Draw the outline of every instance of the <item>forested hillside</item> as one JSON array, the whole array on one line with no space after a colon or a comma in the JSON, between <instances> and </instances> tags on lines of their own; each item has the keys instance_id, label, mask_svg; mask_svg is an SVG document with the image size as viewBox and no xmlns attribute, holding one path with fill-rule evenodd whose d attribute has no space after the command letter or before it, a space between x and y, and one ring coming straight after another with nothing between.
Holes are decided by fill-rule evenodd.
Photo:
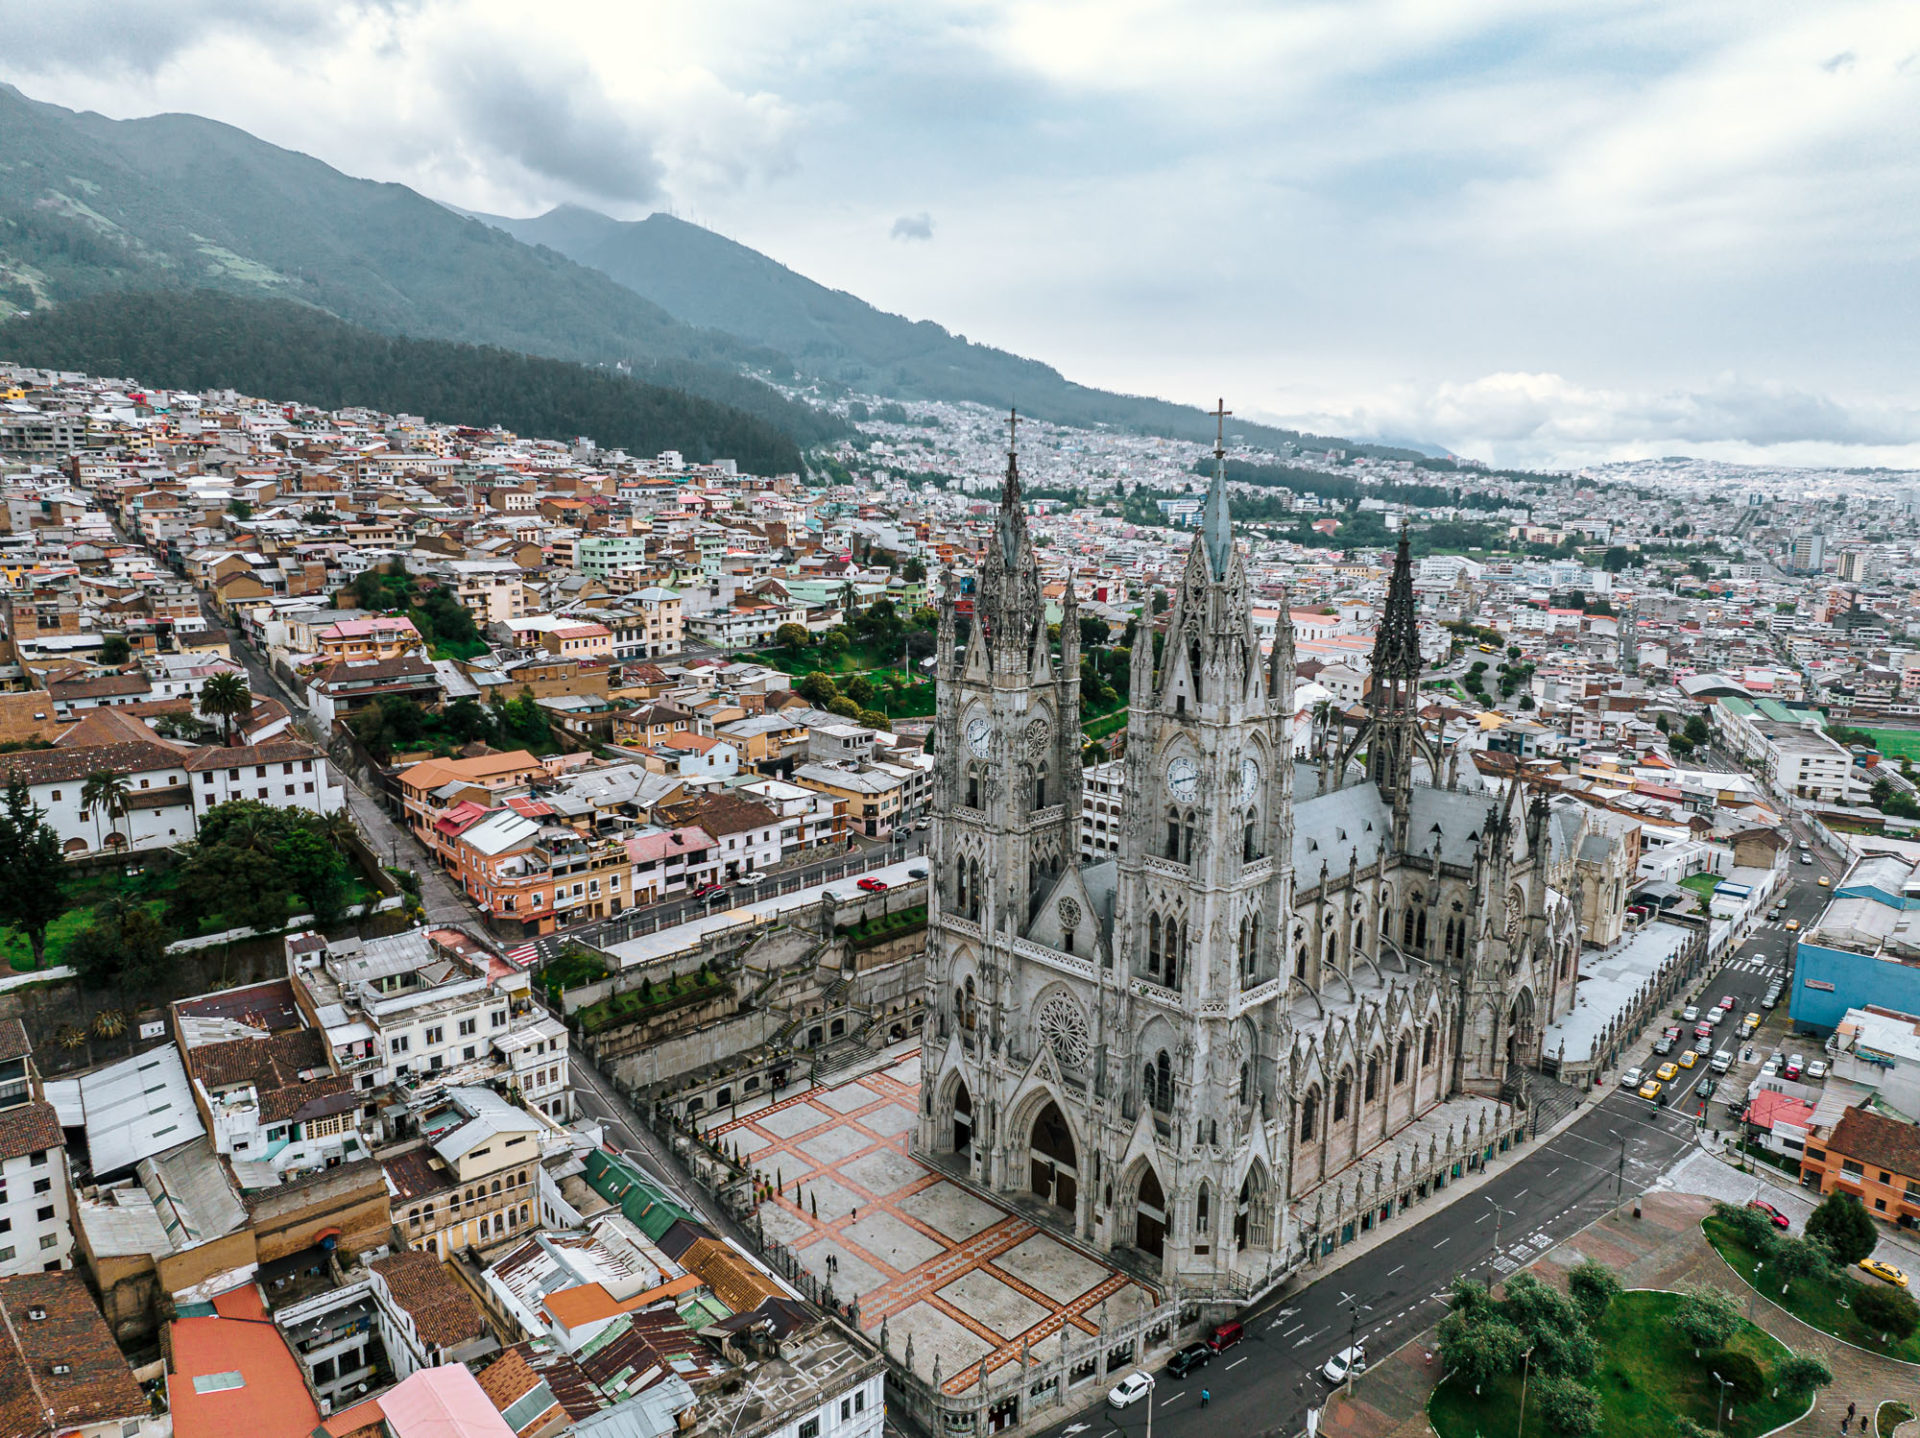
<instances>
[{"instance_id":1,"label":"forested hillside","mask_svg":"<svg viewBox=\"0 0 1920 1438\"><path fill-rule=\"evenodd\" d=\"M566 440L588 435L601 445L645 456L673 448L700 462L731 457L748 473L798 472L802 458L792 437L742 410L616 373L490 347L384 335L289 301L255 299L201 290L97 295L0 325L0 360L130 379L170 389L233 388L255 396L334 408L357 405L477 426L500 425L521 435Z\"/></svg>"}]
</instances>

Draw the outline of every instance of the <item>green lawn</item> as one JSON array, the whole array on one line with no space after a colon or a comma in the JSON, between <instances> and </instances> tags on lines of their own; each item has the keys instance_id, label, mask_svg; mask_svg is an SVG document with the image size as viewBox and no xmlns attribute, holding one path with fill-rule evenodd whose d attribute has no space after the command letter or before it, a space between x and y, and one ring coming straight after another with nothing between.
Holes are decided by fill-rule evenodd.
<instances>
[{"instance_id":1,"label":"green lawn","mask_svg":"<svg viewBox=\"0 0 1920 1438\"><path fill-rule=\"evenodd\" d=\"M1128 712L1124 704L1106 715L1083 724L1083 731L1088 741L1099 741L1111 736L1126 725Z\"/></svg>"},{"instance_id":2,"label":"green lawn","mask_svg":"<svg viewBox=\"0 0 1920 1438\"><path fill-rule=\"evenodd\" d=\"M1688 889L1705 899L1710 897L1723 881L1720 876L1705 874L1694 874L1679 881L1680 886Z\"/></svg>"},{"instance_id":3,"label":"green lawn","mask_svg":"<svg viewBox=\"0 0 1920 1438\"><path fill-rule=\"evenodd\" d=\"M1677 1416L1685 1415L1711 1429L1716 1419L1716 1384L1664 1320L1680 1300L1676 1294L1631 1290L1616 1297L1593 1332L1601 1347L1600 1365L1588 1381L1602 1400L1604 1438L1655 1438L1673 1433ZM1477 1396L1466 1383L1444 1381L1429 1398L1428 1413L1439 1438L1477 1438L1518 1433L1520 1438L1554 1438L1530 1393L1523 1430L1519 1425L1520 1375L1504 1376ZM1753 1438L1799 1416L1807 1402L1783 1397L1738 1404L1723 1430L1731 1438ZM1789 1355L1785 1346L1749 1322L1728 1346L1756 1358L1765 1372Z\"/></svg>"},{"instance_id":4,"label":"green lawn","mask_svg":"<svg viewBox=\"0 0 1920 1438\"><path fill-rule=\"evenodd\" d=\"M1742 1245L1723 1221L1711 1215L1702 1223L1707 1239L1740 1276L1771 1301L1810 1326L1871 1351L1913 1363L1920 1363L1920 1332L1894 1344L1881 1344L1880 1335L1864 1326L1842 1302L1851 1287L1874 1280L1853 1278L1854 1269L1821 1281L1802 1279L1792 1283L1783 1296L1776 1281L1755 1282L1755 1272L1760 1262L1757 1254Z\"/></svg>"},{"instance_id":5,"label":"green lawn","mask_svg":"<svg viewBox=\"0 0 1920 1438\"><path fill-rule=\"evenodd\" d=\"M1897 760L1902 757L1920 762L1920 730L1881 728L1862 728L1861 732L1870 736L1879 752L1886 758Z\"/></svg>"}]
</instances>

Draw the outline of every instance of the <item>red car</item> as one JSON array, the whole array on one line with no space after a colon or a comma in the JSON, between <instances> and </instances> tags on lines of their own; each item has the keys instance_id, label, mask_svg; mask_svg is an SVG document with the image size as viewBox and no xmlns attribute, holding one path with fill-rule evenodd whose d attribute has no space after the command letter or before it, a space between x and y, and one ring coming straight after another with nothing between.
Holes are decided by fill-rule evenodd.
<instances>
[{"instance_id":1,"label":"red car","mask_svg":"<svg viewBox=\"0 0 1920 1438\"><path fill-rule=\"evenodd\" d=\"M887 890L889 886L886 882L872 877L863 877L857 881L856 887L864 891L873 892L882 892Z\"/></svg>"},{"instance_id":2,"label":"red car","mask_svg":"<svg viewBox=\"0 0 1920 1438\"><path fill-rule=\"evenodd\" d=\"M1697 1038L1708 1038L1712 1036L1714 1026L1703 1021L1699 1023L1695 1026L1694 1033Z\"/></svg>"},{"instance_id":3,"label":"red car","mask_svg":"<svg viewBox=\"0 0 1920 1438\"><path fill-rule=\"evenodd\" d=\"M723 894L727 891L725 885L718 883L708 883L694 890L692 895L694 899L704 900L712 896Z\"/></svg>"},{"instance_id":4,"label":"red car","mask_svg":"<svg viewBox=\"0 0 1920 1438\"><path fill-rule=\"evenodd\" d=\"M1748 1208L1765 1213L1776 1228L1785 1229L1790 1228L1790 1219L1767 1201L1755 1199L1746 1204Z\"/></svg>"}]
</instances>

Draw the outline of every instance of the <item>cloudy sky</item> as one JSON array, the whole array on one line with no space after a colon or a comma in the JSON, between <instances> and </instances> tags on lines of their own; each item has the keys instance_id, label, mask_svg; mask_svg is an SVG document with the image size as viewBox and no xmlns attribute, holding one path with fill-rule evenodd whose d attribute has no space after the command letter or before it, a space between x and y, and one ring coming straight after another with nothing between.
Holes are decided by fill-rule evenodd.
<instances>
[{"instance_id":1,"label":"cloudy sky","mask_svg":"<svg viewBox=\"0 0 1920 1438\"><path fill-rule=\"evenodd\" d=\"M1551 0L1371 0L1180 4L1143 0L717 0L659 5L648 0L0 0L0 75L35 97L122 117L176 109L208 114L359 175L399 181L460 205L522 215L570 200L628 218L671 208L874 303L1055 364L1087 383L1208 403L1337 432L1418 438L1505 463L1564 463L1682 452L1775 463L1920 464L1920 5L1839 0L1551 4Z\"/></svg>"}]
</instances>

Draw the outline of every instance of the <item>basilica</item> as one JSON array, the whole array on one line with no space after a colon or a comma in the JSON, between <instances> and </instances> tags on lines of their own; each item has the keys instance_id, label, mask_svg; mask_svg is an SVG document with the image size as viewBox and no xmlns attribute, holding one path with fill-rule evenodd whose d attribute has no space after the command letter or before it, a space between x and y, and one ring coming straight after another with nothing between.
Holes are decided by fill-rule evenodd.
<instances>
[{"instance_id":1,"label":"basilica","mask_svg":"<svg viewBox=\"0 0 1920 1438\"><path fill-rule=\"evenodd\" d=\"M1575 865L1581 819L1551 810L1543 796L1459 788L1419 719L1420 660L1409 549L1402 538L1374 646L1364 716L1318 765L1294 757L1294 646L1283 603L1277 640L1263 654L1219 467L1160 633L1143 617L1131 655L1122 837L1117 858L1082 861L1079 627L1071 584L1053 641L1012 453L994 529L977 573L964 643L955 585L941 599L927 967L930 992L917 1149L1181 1294L1245 1297L1301 1264L1340 1222L1370 1224L1422 1170L1457 1134L1520 1106L1544 1028L1573 1007L1580 942Z\"/></svg>"}]
</instances>

